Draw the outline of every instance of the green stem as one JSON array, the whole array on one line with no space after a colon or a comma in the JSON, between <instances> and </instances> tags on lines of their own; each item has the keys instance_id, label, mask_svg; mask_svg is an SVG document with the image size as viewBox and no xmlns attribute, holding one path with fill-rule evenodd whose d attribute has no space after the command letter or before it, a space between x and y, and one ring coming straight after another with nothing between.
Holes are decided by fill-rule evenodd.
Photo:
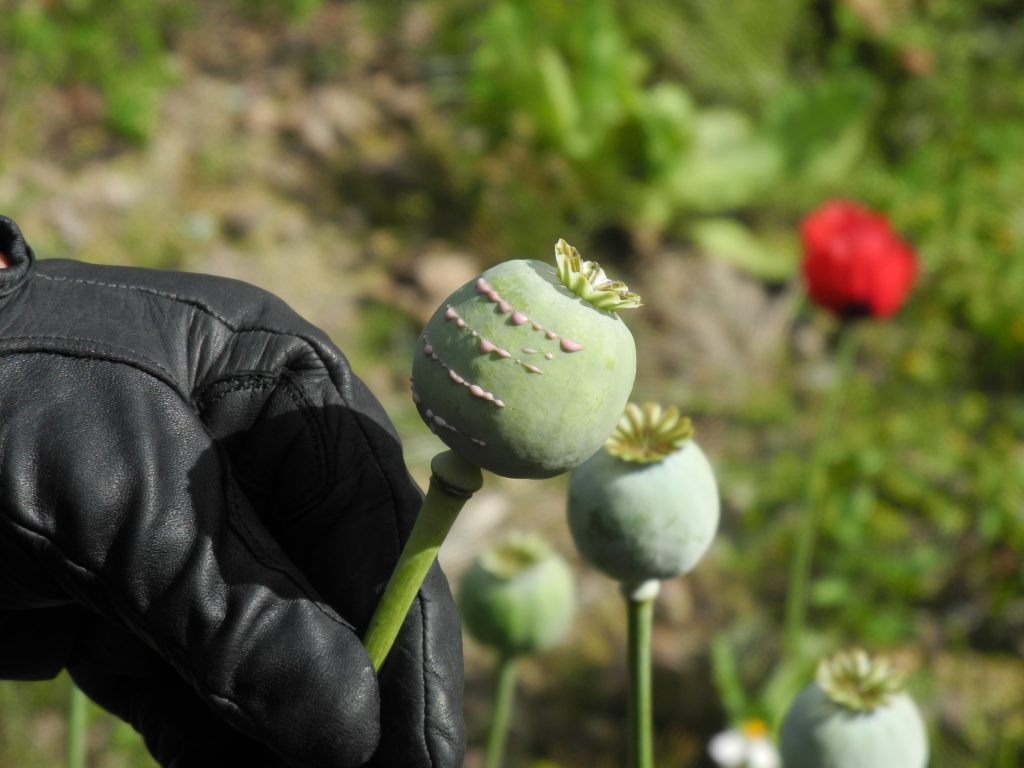
<instances>
[{"instance_id":1,"label":"green stem","mask_svg":"<svg viewBox=\"0 0 1024 768\"><path fill-rule=\"evenodd\" d=\"M807 477L794 554L790 564L787 587L784 634L784 650L791 659L797 654L806 623L807 606L812 572L814 551L826 487L826 469L831 456L832 440L836 434L837 421L852 375L859 342L856 326L848 325L843 328L835 365L835 377L827 396L819 421L807 468Z\"/></svg>"},{"instance_id":2,"label":"green stem","mask_svg":"<svg viewBox=\"0 0 1024 768\"><path fill-rule=\"evenodd\" d=\"M368 628L364 642L375 671L379 672L394 642L419 589L453 523L467 500L482 486L482 475L480 470L453 451L447 451L433 458L430 484L419 514Z\"/></svg>"},{"instance_id":3,"label":"green stem","mask_svg":"<svg viewBox=\"0 0 1024 768\"><path fill-rule=\"evenodd\" d=\"M660 582L654 580L645 582L635 590L622 586L627 605L628 626L627 647L629 680L628 691L628 764L629 768L653 768L652 682L651 641L654 602L660 587Z\"/></svg>"},{"instance_id":4,"label":"green stem","mask_svg":"<svg viewBox=\"0 0 1024 768\"><path fill-rule=\"evenodd\" d=\"M68 696L67 723L67 768L84 768L86 760L86 697L72 681Z\"/></svg>"},{"instance_id":5,"label":"green stem","mask_svg":"<svg viewBox=\"0 0 1024 768\"><path fill-rule=\"evenodd\" d=\"M512 656L503 656L499 663L496 675L494 708L492 712L487 738L483 768L500 768L503 762L509 724L514 698L518 669L517 660Z\"/></svg>"}]
</instances>

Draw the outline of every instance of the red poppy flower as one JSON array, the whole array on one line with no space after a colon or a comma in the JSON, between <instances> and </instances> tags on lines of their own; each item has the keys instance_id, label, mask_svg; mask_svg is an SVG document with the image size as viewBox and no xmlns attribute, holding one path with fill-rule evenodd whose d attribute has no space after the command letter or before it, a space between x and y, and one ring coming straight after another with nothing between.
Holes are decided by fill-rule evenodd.
<instances>
[{"instance_id":1,"label":"red poppy flower","mask_svg":"<svg viewBox=\"0 0 1024 768\"><path fill-rule=\"evenodd\" d=\"M815 303L845 316L866 314L879 318L890 317L902 306L916 278L917 268L915 253L893 231L885 218L856 204L842 201L832 201L821 206L803 221L801 231L804 249L803 274L809 295Z\"/></svg>"}]
</instances>

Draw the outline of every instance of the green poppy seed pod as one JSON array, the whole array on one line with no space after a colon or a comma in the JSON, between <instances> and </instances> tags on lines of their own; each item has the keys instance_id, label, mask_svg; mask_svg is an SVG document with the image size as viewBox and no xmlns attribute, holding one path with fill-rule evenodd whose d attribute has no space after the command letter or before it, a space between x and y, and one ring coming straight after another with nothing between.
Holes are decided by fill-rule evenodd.
<instances>
[{"instance_id":1,"label":"green poppy seed pod","mask_svg":"<svg viewBox=\"0 0 1024 768\"><path fill-rule=\"evenodd\" d=\"M681 418L677 410L647 403L642 408L632 403L604 447L572 473L569 486L568 515L570 528L579 553L595 567L627 586L674 577L692 570L709 547L717 529L719 517L719 498L713 470L693 438L689 419Z\"/></svg>"},{"instance_id":2,"label":"green poppy seed pod","mask_svg":"<svg viewBox=\"0 0 1024 768\"><path fill-rule=\"evenodd\" d=\"M459 603L465 626L477 641L496 650L503 657L539 652L555 644L563 637L572 620L574 604L574 582L572 574L565 560L539 537L526 534L514 534L476 559L463 578L459 596Z\"/></svg>"},{"instance_id":3,"label":"green poppy seed pod","mask_svg":"<svg viewBox=\"0 0 1024 768\"><path fill-rule=\"evenodd\" d=\"M556 245L556 268L540 261L520 260L501 263L455 291L434 314L422 334L412 368L413 398L426 425L450 447L480 467L506 477L545 478L570 470L595 452L613 428L633 386L636 366L634 341L616 310L640 305L639 297L620 282L609 280L596 263L582 261L577 251L562 240Z\"/></svg>"},{"instance_id":4,"label":"green poppy seed pod","mask_svg":"<svg viewBox=\"0 0 1024 768\"><path fill-rule=\"evenodd\" d=\"M785 716L780 732L780 748L785 768L925 768L928 758L927 732L921 715L912 698L901 691L902 681L884 660L872 659L860 650L838 654L831 660L820 663L816 680L798 695Z\"/></svg>"}]
</instances>

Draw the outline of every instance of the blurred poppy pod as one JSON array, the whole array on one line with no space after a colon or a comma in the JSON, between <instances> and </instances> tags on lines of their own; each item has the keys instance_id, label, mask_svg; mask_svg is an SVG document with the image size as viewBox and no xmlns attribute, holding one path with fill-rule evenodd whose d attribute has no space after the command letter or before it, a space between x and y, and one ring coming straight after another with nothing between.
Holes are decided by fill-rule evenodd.
<instances>
[{"instance_id":1,"label":"blurred poppy pod","mask_svg":"<svg viewBox=\"0 0 1024 768\"><path fill-rule=\"evenodd\" d=\"M927 766L929 749L925 724L915 703L903 690L903 679L884 659L870 657L863 650L840 653L820 663L815 681L800 693L787 711L780 730L781 754L786 768L920 768Z\"/></svg>"},{"instance_id":2,"label":"blurred poppy pod","mask_svg":"<svg viewBox=\"0 0 1024 768\"><path fill-rule=\"evenodd\" d=\"M916 257L911 248L897 236L885 218L858 205L843 201L832 201L821 206L804 220L801 227L804 254L802 271L809 295L816 304L846 317L867 315L882 319L893 315L902 306L914 283L917 271Z\"/></svg>"},{"instance_id":3,"label":"blurred poppy pod","mask_svg":"<svg viewBox=\"0 0 1024 768\"><path fill-rule=\"evenodd\" d=\"M711 465L694 439L690 420L680 415L676 407L663 408L655 403L629 404L616 429L598 452L571 473L567 508L569 524L576 547L586 561L632 590L648 581L672 578L691 571L710 546L718 527L720 506L717 486Z\"/></svg>"},{"instance_id":4,"label":"blurred poppy pod","mask_svg":"<svg viewBox=\"0 0 1024 768\"><path fill-rule=\"evenodd\" d=\"M590 564L617 580L626 603L629 682L627 704L629 768L653 768L654 762L651 641L653 629L653 606L662 581L691 571L710 546L719 523L719 496L712 468L694 440L692 423L675 409L650 402L640 405L630 402L605 446L572 472L569 483L568 506L569 526L578 551Z\"/></svg>"},{"instance_id":5,"label":"blurred poppy pod","mask_svg":"<svg viewBox=\"0 0 1024 768\"><path fill-rule=\"evenodd\" d=\"M542 539L535 535L516 532L487 550L475 560L464 577L459 597L459 604L466 627L477 641L494 649L502 656L514 656L539 652L557 643L565 634L573 617L574 599L574 579L566 561Z\"/></svg>"}]
</instances>

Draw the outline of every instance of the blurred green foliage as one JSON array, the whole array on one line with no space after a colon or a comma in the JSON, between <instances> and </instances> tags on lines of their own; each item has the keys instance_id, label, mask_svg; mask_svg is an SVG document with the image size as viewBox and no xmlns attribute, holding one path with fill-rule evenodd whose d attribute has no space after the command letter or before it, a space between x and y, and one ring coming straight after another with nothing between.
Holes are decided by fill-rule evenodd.
<instances>
[{"instance_id":1,"label":"blurred green foliage","mask_svg":"<svg viewBox=\"0 0 1024 768\"><path fill-rule=\"evenodd\" d=\"M862 200L887 214L915 245L922 260L922 280L910 307L897 322L863 329L866 345L828 465L828 484L813 592L814 653L840 641L894 648L938 630L953 649L984 649L995 658L1019 653L1024 619L1024 498L1022 324L1024 320L1024 213L1018 191L1024 183L1021 10L1008 2L907 4L690 2L645 4L638 12L610 2L580 0L569 9L537 3L496 3L479 28L467 99L467 117L485 132L484 152L507 152L510 145L525 145L537 163L562 161L562 186L531 189L529 174L510 178L519 198L533 196L587 232L611 220L637 238L653 227L661 238L689 240L706 254L773 282L793 276L795 244L780 234L780 221L791 233L801 214L830 195ZM756 491L737 532L748 545L730 564L745 585L757 584L764 606L782 605L786 562L805 480L804 468L822 392L799 384L802 361L794 357L786 406L765 422L732 425L759 435L752 453L728 456L727 481ZM733 718L760 713L776 723L795 689L808 680L808 659L795 665L736 677L732 689ZM1024 756L1024 731L1000 725L975 728L965 749L936 750L938 765L961 765L969 754L981 765L1011 765ZM799 320L831 335L833 329L810 308ZM760 704L734 695L743 686L762 692ZM712 402L706 416L723 415Z\"/></svg>"},{"instance_id":2,"label":"blurred green foliage","mask_svg":"<svg viewBox=\"0 0 1024 768\"><path fill-rule=\"evenodd\" d=\"M807 43L799 34L806 4L797 0L769 4L752 0L726 4L710 2L646 3L635 9L609 0L580 0L562 5L538 0L499 1L477 22L465 98L465 116L484 131L483 154L510 153L525 145L539 166L554 168L554 176L526 174L502 181L516 188L507 197L542 200L546 208L586 230L614 225L628 230L698 238L709 231L698 222L699 216L762 209L797 188L807 200L817 199L828 186L839 184L862 157L872 117L877 111L882 85L857 68L839 68L797 80L786 68L792 52ZM779 276L779 256L760 249L744 249L744 267L767 278ZM532 206L509 229L535 215Z\"/></svg>"},{"instance_id":3,"label":"blurred green foliage","mask_svg":"<svg viewBox=\"0 0 1024 768\"><path fill-rule=\"evenodd\" d=\"M156 127L160 95L173 80L166 54L167 37L189 18L189 5L165 0L70 0L53 3L29 1L13 6L0 15L0 42L12 98L19 90L37 88L42 84L60 87L80 83L95 87L103 99L102 115L104 124L113 132L128 140L141 141L151 136Z\"/></svg>"},{"instance_id":4,"label":"blurred green foliage","mask_svg":"<svg viewBox=\"0 0 1024 768\"><path fill-rule=\"evenodd\" d=\"M325 166L325 175L373 230L401 231L410 243L439 236L472 246L486 258L544 256L557 232L626 272L657 267L661 249L719 261L775 289L796 281L798 221L829 196L859 200L888 216L921 256L921 279L907 308L889 323L863 325L860 357L829 455L806 655L782 665L778 642L787 568L831 352L805 353L796 339L808 334L832 344L839 330L813 306L800 309L770 381L752 381L744 402L701 390L681 405L728 434L717 457L727 514L715 561L726 619L710 651L722 706L733 720L756 714L776 723L794 690L807 682L812 657L843 644L919 649L912 687L932 721L935 768L1019 765L1024 758L1024 597L1024 78L1024 10L1013 0L871 2L867 0L651 0L640 4L618 0L498 0L484 7L466 0L426 0L416 8L432 20L416 44L399 41L413 4L353 2L386 52L363 72L389 66L429 87L432 100L416 118L403 113L398 129ZM159 132L159 98L175 83L173 57L180 36L201 33L204 14L217 7L273 34L281 19L316 29L317 14L338 4L317 0L199 3L152 0L19 2L0 16L0 97L82 85L102 95L101 123L118 137L142 143ZM403 312L376 301L367 305L365 355L384 348L397 361L415 333ZM150 266L178 266L187 247L167 235L156 248L153 225L141 214L130 236ZM314 49L316 82L349 75L327 63L323 47ZM964 659L963 675L943 667L947 658ZM965 715L943 702L956 698L973 706ZM325 194L315 198L331 217L339 214ZM6 750L18 740L13 727L2 731ZM378 159L393 151L400 174ZM346 65L365 54L347 49Z\"/></svg>"},{"instance_id":5,"label":"blurred green foliage","mask_svg":"<svg viewBox=\"0 0 1024 768\"><path fill-rule=\"evenodd\" d=\"M699 109L690 91L678 80L652 76L655 61L630 38L630 31L620 19L620 9L609 0L583 0L568 4L508 0L494 4L477 25L479 42L472 55L466 94L466 116L486 133L484 152L493 152L509 141L526 144L537 159L565 162L564 194L547 202L561 207L565 216L589 216L596 222L664 230L681 211L718 211L750 203L772 185L783 168L778 146L757 130L746 113L727 105Z\"/></svg>"},{"instance_id":6,"label":"blurred green foliage","mask_svg":"<svg viewBox=\"0 0 1024 768\"><path fill-rule=\"evenodd\" d=\"M0 62L7 79L0 92L11 100L43 86L56 87L84 85L95 89L102 101L101 115L104 126L121 139L137 143L151 139L157 129L162 95L176 80L170 56L174 38L193 23L202 4L192 0L28 0L12 4L0 14ZM324 0L234 0L224 4L244 16L299 23L310 18Z\"/></svg>"},{"instance_id":7,"label":"blurred green foliage","mask_svg":"<svg viewBox=\"0 0 1024 768\"><path fill-rule=\"evenodd\" d=\"M22 683L0 681L0 755L4 765L20 768L52 768L65 764L65 725L63 720L71 681L65 672L49 685L26 685ZM154 768L156 764L136 732L125 722L116 719L91 702L87 702L86 714L89 737L87 742L86 765L92 768Z\"/></svg>"}]
</instances>

